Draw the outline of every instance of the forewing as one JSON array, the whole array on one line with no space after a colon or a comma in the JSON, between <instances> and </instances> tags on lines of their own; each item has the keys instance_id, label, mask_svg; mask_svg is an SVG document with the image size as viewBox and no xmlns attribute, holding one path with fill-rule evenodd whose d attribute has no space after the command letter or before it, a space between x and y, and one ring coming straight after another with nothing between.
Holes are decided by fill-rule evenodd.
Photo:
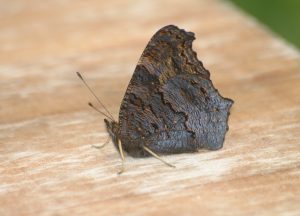
<instances>
[{"instance_id":1,"label":"forewing","mask_svg":"<svg viewBox=\"0 0 300 216\"><path fill-rule=\"evenodd\" d=\"M214 101L219 102L225 100L228 104L225 110L228 112L232 102L221 97L214 88L209 78L210 74L203 66L192 49L192 42L195 38L193 33L188 32L171 25L160 29L152 38L146 47L135 70L122 102L119 115L120 137L125 149L129 152L133 149L145 144L151 147L158 152L166 153L192 151L200 147L205 147L210 148L209 144L216 147L215 143L210 144L210 139L205 138L204 133L207 121L202 120L208 118L211 108L203 109L207 107L205 102L201 102L206 96L202 95L203 90L213 93L217 96L208 95ZM222 128L211 132L227 131L227 112L226 114L226 124ZM193 89L190 93L189 87ZM216 103L211 105L215 107Z\"/></svg>"}]
</instances>

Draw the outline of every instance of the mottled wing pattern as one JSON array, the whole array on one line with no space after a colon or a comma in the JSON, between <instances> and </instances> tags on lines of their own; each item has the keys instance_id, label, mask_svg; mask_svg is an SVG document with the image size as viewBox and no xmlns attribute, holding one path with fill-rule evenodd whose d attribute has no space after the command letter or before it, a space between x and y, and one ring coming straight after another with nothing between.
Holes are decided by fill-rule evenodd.
<instances>
[{"instance_id":1,"label":"mottled wing pattern","mask_svg":"<svg viewBox=\"0 0 300 216\"><path fill-rule=\"evenodd\" d=\"M213 86L211 81L209 72L204 68L202 63L197 58L196 54L192 49L192 42L195 38L193 33L184 31L175 26L171 25L159 30L152 38L146 47L141 57L130 82L121 105L119 117L119 132L121 141L125 150L133 156L143 156L147 155L140 146L145 145L158 153L172 153L193 152L200 148L217 149L222 147L225 134L228 129L227 120L230 107L234 101L223 98Z\"/></svg>"}]
</instances>

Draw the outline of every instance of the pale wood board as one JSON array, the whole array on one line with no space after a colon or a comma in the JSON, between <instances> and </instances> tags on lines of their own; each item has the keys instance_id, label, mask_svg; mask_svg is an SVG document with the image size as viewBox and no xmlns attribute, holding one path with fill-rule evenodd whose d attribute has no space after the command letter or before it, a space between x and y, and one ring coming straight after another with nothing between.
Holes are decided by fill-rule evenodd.
<instances>
[{"instance_id":1,"label":"pale wood board","mask_svg":"<svg viewBox=\"0 0 300 216\"><path fill-rule=\"evenodd\" d=\"M55 0L51 1L18 0L10 1L1 0L0 17L0 215L295 215L300 215L300 77L299 52L231 5L222 1L179 0L141 1L98 1L94 0L82 1ZM169 168L154 158L138 159L127 157L125 173L120 176L116 174L120 167L120 159L112 144L101 151L91 148L91 144L102 144L107 137L101 116L89 109L86 103L94 100L75 75L75 71L80 70L116 118L120 103L139 57L151 36L160 28L168 24L174 24L189 31L195 32L197 38L193 45L203 63L211 72L213 82L222 94L235 100L229 120L230 129L227 135L224 148L218 151L204 151L197 153L165 156L164 159L176 165L176 169Z\"/></svg>"}]
</instances>

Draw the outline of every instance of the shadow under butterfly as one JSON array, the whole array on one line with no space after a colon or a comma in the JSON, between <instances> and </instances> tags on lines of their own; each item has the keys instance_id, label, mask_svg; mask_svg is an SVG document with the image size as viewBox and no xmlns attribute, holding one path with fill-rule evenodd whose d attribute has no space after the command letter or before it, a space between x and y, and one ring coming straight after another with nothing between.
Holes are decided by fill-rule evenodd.
<instances>
[{"instance_id":1,"label":"shadow under butterfly","mask_svg":"<svg viewBox=\"0 0 300 216\"><path fill-rule=\"evenodd\" d=\"M210 73L197 58L197 54L192 49L192 42L195 38L193 32L188 32L173 25L169 25L160 29L151 39L140 58L122 101L119 114L119 120L117 122L87 84L80 73L77 74L105 111L100 110L90 103L91 107L105 116L104 121L109 134L122 159L122 168L119 173L124 172L124 155L123 150L133 157L141 157L154 156L169 166L175 167L163 159L157 154L170 154L195 152L202 148L213 150L222 148L225 136L228 129L228 121L229 111L233 103L231 99L223 98L214 87L210 78ZM102 148L105 144L97 148Z\"/></svg>"}]
</instances>

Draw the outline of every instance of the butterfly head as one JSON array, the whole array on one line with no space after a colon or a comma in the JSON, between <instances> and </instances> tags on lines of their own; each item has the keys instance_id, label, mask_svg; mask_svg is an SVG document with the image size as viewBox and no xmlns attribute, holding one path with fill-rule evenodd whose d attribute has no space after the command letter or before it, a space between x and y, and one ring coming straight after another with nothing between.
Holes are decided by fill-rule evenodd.
<instances>
[{"instance_id":1,"label":"butterfly head","mask_svg":"<svg viewBox=\"0 0 300 216\"><path fill-rule=\"evenodd\" d=\"M116 142L118 138L119 130L119 124L115 121L110 120L106 119L104 119L105 124L107 131L111 137L114 143L115 142Z\"/></svg>"}]
</instances>

